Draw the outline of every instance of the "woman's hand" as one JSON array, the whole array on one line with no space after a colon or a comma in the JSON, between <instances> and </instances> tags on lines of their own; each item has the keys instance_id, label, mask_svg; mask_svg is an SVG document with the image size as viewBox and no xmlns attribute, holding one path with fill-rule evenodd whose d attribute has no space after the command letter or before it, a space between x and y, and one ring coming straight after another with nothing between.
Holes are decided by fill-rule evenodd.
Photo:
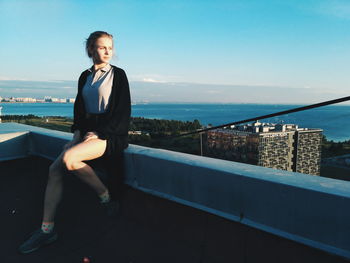
<instances>
[{"instance_id":1,"label":"woman's hand","mask_svg":"<svg viewBox=\"0 0 350 263\"><path fill-rule=\"evenodd\" d=\"M73 137L73 139L63 146L63 150L66 150L70 148L80 142L80 132L79 130L75 130Z\"/></svg>"},{"instance_id":2,"label":"woman's hand","mask_svg":"<svg viewBox=\"0 0 350 263\"><path fill-rule=\"evenodd\" d=\"M83 140L84 142L88 141L92 139L97 139L98 137L97 133L95 132L87 132L84 137Z\"/></svg>"}]
</instances>

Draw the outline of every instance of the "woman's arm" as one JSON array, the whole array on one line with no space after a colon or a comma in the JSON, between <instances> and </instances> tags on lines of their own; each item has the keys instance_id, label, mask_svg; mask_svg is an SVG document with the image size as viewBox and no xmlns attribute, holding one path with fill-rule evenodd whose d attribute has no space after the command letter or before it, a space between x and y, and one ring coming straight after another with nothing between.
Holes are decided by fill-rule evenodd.
<instances>
[{"instance_id":1,"label":"woman's arm","mask_svg":"<svg viewBox=\"0 0 350 263\"><path fill-rule=\"evenodd\" d=\"M84 121L86 117L85 108L81 92L82 88L85 83L87 76L88 72L84 71L80 76L78 82L78 90L74 104L74 116L73 123L71 127L71 132L75 132L75 130L81 129L83 125Z\"/></svg>"}]
</instances>

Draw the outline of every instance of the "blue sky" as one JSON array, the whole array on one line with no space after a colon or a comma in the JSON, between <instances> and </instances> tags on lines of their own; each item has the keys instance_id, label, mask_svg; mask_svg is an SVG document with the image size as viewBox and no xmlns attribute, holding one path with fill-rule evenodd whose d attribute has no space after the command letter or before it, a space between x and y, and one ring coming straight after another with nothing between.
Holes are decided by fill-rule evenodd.
<instances>
[{"instance_id":1,"label":"blue sky","mask_svg":"<svg viewBox=\"0 0 350 263\"><path fill-rule=\"evenodd\" d=\"M94 30L106 30L115 36L116 58L111 62L125 69L129 78L132 96L136 100L158 101L230 102L303 103L316 102L320 99L331 99L348 95L350 51L350 1L346 0L271 0L209 1L205 0L157 1L148 0L110 1L69 1L65 0L53 1L0 0L0 31L1 41L0 96L39 95L75 96L76 81L81 71L90 66L91 62L85 54L84 41ZM247 89L266 96L250 96ZM265 92L274 92L269 96ZM187 91L190 97L185 97Z\"/></svg>"}]
</instances>

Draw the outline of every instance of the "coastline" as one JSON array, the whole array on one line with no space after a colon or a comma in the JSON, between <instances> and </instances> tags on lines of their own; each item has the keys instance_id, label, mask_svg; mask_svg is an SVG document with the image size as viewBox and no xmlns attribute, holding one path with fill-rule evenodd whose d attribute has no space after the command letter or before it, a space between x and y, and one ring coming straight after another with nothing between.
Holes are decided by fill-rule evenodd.
<instances>
[{"instance_id":1,"label":"coastline","mask_svg":"<svg viewBox=\"0 0 350 263\"><path fill-rule=\"evenodd\" d=\"M188 121L199 120L201 124L205 126L209 125L216 126L272 113L291 109L296 105L277 105L255 104L163 104L143 103L141 104L132 105L132 117L142 117L150 119ZM267 119L260 120L260 122L273 123L298 124L302 128L318 128L323 129L323 133L329 140L338 141L350 140L350 122L346 122L350 114L350 107L343 105L332 105L316 109L279 116ZM73 116L73 103L64 102L43 102L39 103L21 102L15 102L7 103L1 102L2 110L1 111L3 115L26 115L30 114L42 117L45 116L60 116L68 118Z\"/></svg>"},{"instance_id":2,"label":"coastline","mask_svg":"<svg viewBox=\"0 0 350 263\"><path fill-rule=\"evenodd\" d=\"M35 102L26 102L28 101L19 102L15 101L17 102L11 102L13 101L10 102L6 101L4 102L0 102L1 105L2 103L9 104L24 104L22 103L29 104L74 104L74 102L44 102L46 101L40 102L42 101L38 102L39 101Z\"/></svg>"},{"instance_id":3,"label":"coastline","mask_svg":"<svg viewBox=\"0 0 350 263\"><path fill-rule=\"evenodd\" d=\"M281 103L275 104L277 103L250 103L234 102L230 103L224 102L226 103L214 102L146 102L133 102L130 104L135 105L258 105L265 106L263 105L274 106L306 106L311 104L288 103ZM46 101L34 101L36 102L30 101L0 101L0 104L5 103L11 103L15 104L26 103L32 104L41 103L61 103L74 104L74 102L66 102L54 101L50 102ZM339 106L343 107L350 107L350 103L347 104L343 103L341 105L337 104L327 106L330 107L334 106L337 107Z\"/></svg>"},{"instance_id":4,"label":"coastline","mask_svg":"<svg viewBox=\"0 0 350 263\"><path fill-rule=\"evenodd\" d=\"M198 145L199 135L195 134L178 137L181 133L185 133L205 128L198 120L192 122L186 121L149 119L141 117L131 117L129 133L129 142L133 144L143 145L149 147L160 148L193 154L198 154ZM52 116L41 117L33 115L4 115L2 119L3 122L16 122L39 127L66 132L71 132L70 129L74 119L68 117ZM348 154L350 153L350 139L338 142L332 140L328 140L325 135L322 141L322 158L326 158ZM167 140L163 140L169 136L170 136Z\"/></svg>"}]
</instances>

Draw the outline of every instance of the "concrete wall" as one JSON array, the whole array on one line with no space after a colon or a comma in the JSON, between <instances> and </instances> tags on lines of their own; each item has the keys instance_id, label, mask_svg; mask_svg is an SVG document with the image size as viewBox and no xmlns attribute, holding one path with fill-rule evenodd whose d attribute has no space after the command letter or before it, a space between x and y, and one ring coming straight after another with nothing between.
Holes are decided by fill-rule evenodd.
<instances>
[{"instance_id":1,"label":"concrete wall","mask_svg":"<svg viewBox=\"0 0 350 263\"><path fill-rule=\"evenodd\" d=\"M9 122L7 123L0 123L0 160L8 160L20 158L30 155L37 155L48 159L53 160L58 156L61 151L64 144L72 138L72 134L63 132L57 131L16 123Z\"/></svg>"},{"instance_id":2,"label":"concrete wall","mask_svg":"<svg viewBox=\"0 0 350 263\"><path fill-rule=\"evenodd\" d=\"M163 150L130 145L125 154L126 183L134 188L149 194L180 203L257 229L325 251L345 257L350 259L350 182L342 181L243 164ZM59 132L23 125L3 123L0 127L0 159L16 158L24 154L37 155L52 159L58 155L64 143L71 138L71 134ZM13 136L9 135L13 129Z\"/></svg>"}]
</instances>

